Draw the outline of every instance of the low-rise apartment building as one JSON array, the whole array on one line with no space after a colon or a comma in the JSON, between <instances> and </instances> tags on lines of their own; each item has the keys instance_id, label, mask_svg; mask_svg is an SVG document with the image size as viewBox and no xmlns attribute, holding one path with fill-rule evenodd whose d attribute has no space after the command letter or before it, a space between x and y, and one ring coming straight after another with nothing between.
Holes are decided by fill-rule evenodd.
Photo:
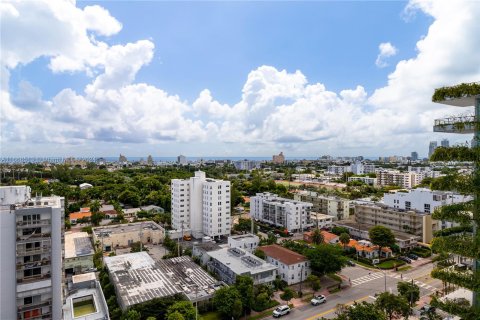
<instances>
[{"instance_id":1,"label":"low-rise apartment building","mask_svg":"<svg viewBox=\"0 0 480 320\"><path fill-rule=\"evenodd\" d=\"M66 274L79 274L90 268L94 268L93 260L94 250L91 239L87 232L65 232L65 251L64 268Z\"/></svg>"},{"instance_id":2,"label":"low-rise apartment building","mask_svg":"<svg viewBox=\"0 0 480 320\"><path fill-rule=\"evenodd\" d=\"M140 241L144 244L150 243L154 244L158 244L162 242L165 236L165 232L164 228L152 221L142 221L144 222L130 223L126 224L110 225L102 227L93 228L93 237L94 243L100 243L104 251L111 251L118 247L126 247L130 246L134 243Z\"/></svg>"},{"instance_id":3,"label":"low-rise apartment building","mask_svg":"<svg viewBox=\"0 0 480 320\"><path fill-rule=\"evenodd\" d=\"M377 178L374 178L366 176L351 176L353 177L348 177L347 180L348 182L359 181L372 186L377 186Z\"/></svg>"},{"instance_id":4,"label":"low-rise apartment building","mask_svg":"<svg viewBox=\"0 0 480 320\"><path fill-rule=\"evenodd\" d=\"M410 172L401 172L397 170L377 170L376 175L377 173L377 184L380 186L389 186L393 185L398 186L402 188L412 188L417 185L421 183L424 178L424 174L420 173Z\"/></svg>"},{"instance_id":5,"label":"low-rise apartment building","mask_svg":"<svg viewBox=\"0 0 480 320\"><path fill-rule=\"evenodd\" d=\"M277 272L277 267L261 259L246 251L239 248L221 248L223 249L207 252L207 255L211 258L207 264L208 270L217 274L222 281L228 284L234 284L237 276L248 276L253 279L254 285L263 284L270 284L276 278Z\"/></svg>"},{"instance_id":6,"label":"low-rise apartment building","mask_svg":"<svg viewBox=\"0 0 480 320\"><path fill-rule=\"evenodd\" d=\"M277 272L281 279L285 281L290 285L304 281L311 273L311 271L308 259L304 256L291 250L275 244L273 245L262 246L258 248L265 253L267 262L274 265L278 268Z\"/></svg>"},{"instance_id":7,"label":"low-rise apartment building","mask_svg":"<svg viewBox=\"0 0 480 320\"><path fill-rule=\"evenodd\" d=\"M327 231L321 230L321 235L322 233L324 243L329 244L335 244L339 243L339 236L335 234L331 233ZM303 240L309 243L312 243L313 241L313 237L314 231L308 231L303 234Z\"/></svg>"},{"instance_id":8,"label":"low-rise apartment building","mask_svg":"<svg viewBox=\"0 0 480 320\"><path fill-rule=\"evenodd\" d=\"M312 207L311 203L279 197L277 195L269 193L257 193L256 196L250 198L250 215L253 219L268 223L276 226L285 228L289 231L294 232L300 232L312 226L310 218L310 212Z\"/></svg>"},{"instance_id":9,"label":"low-rise apartment building","mask_svg":"<svg viewBox=\"0 0 480 320\"><path fill-rule=\"evenodd\" d=\"M349 219L349 214L350 200L334 196L329 196L320 194L316 192L310 191L300 191L294 195L294 199L298 201L303 201L312 204L312 211L328 215L333 217L335 221L338 220Z\"/></svg>"},{"instance_id":10,"label":"low-rise apartment building","mask_svg":"<svg viewBox=\"0 0 480 320\"><path fill-rule=\"evenodd\" d=\"M253 234L248 233L248 234L229 236L228 239L228 246L231 248L240 248L252 253L255 251L259 244L259 237Z\"/></svg>"},{"instance_id":11,"label":"low-rise apartment building","mask_svg":"<svg viewBox=\"0 0 480 320\"><path fill-rule=\"evenodd\" d=\"M331 165L327 167L326 173L328 174L337 175L341 175L347 172L351 172L352 170L351 166L345 166Z\"/></svg>"},{"instance_id":12,"label":"low-rise apartment building","mask_svg":"<svg viewBox=\"0 0 480 320\"><path fill-rule=\"evenodd\" d=\"M329 215L315 212L312 211L310 214L310 218L313 226L314 227L321 229L329 229L333 226L334 217Z\"/></svg>"}]
</instances>

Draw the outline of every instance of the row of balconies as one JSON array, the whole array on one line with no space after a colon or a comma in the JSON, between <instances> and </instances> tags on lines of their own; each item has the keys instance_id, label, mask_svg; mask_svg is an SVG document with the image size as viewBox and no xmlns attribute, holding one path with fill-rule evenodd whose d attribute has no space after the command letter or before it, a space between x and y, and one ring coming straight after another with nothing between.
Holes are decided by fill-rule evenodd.
<instances>
[{"instance_id":1,"label":"row of balconies","mask_svg":"<svg viewBox=\"0 0 480 320\"><path fill-rule=\"evenodd\" d=\"M29 248L18 246L17 247L16 253L17 257L32 255L38 254L49 253L51 252L51 245L49 244L44 244L43 246L39 247Z\"/></svg>"},{"instance_id":2,"label":"row of balconies","mask_svg":"<svg viewBox=\"0 0 480 320\"><path fill-rule=\"evenodd\" d=\"M23 283L27 283L39 281L49 279L51 278L51 274L50 271L48 271L37 275L27 276L21 275L19 276L17 272L17 284Z\"/></svg>"},{"instance_id":3,"label":"row of balconies","mask_svg":"<svg viewBox=\"0 0 480 320\"><path fill-rule=\"evenodd\" d=\"M46 232L44 233L36 233L28 235L17 235L17 240L16 238L17 243L22 243L31 241L32 239L39 240L43 238L45 239L49 239L51 237L51 233L50 232Z\"/></svg>"},{"instance_id":4,"label":"row of balconies","mask_svg":"<svg viewBox=\"0 0 480 320\"><path fill-rule=\"evenodd\" d=\"M23 262L17 262L16 268L17 270L21 270L30 269L38 267L50 265L50 259L44 258L42 260L38 261L27 262L21 263Z\"/></svg>"},{"instance_id":5,"label":"row of balconies","mask_svg":"<svg viewBox=\"0 0 480 320\"><path fill-rule=\"evenodd\" d=\"M41 219L39 220L31 220L27 221L21 220L16 222L16 225L20 227L38 226L47 225L51 225L51 219Z\"/></svg>"},{"instance_id":6,"label":"row of balconies","mask_svg":"<svg viewBox=\"0 0 480 320\"><path fill-rule=\"evenodd\" d=\"M18 312L23 312L36 309L39 308L46 307L51 305L51 300L47 301L44 301L34 302L30 304L22 305L17 307Z\"/></svg>"}]
</instances>

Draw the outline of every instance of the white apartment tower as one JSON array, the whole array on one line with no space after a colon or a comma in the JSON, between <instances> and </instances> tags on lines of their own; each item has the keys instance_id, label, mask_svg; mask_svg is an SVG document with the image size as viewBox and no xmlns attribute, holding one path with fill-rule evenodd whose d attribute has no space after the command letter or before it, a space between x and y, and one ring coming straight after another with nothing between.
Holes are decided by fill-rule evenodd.
<instances>
[{"instance_id":1,"label":"white apartment tower","mask_svg":"<svg viewBox=\"0 0 480 320\"><path fill-rule=\"evenodd\" d=\"M172 179L171 184L171 193L172 227L177 230L185 230L190 229L195 238L200 238L204 236L216 237L224 235L230 235L231 228L230 211L230 181L218 180L206 178L205 172L200 171L196 171L195 176L189 179Z\"/></svg>"},{"instance_id":2,"label":"white apartment tower","mask_svg":"<svg viewBox=\"0 0 480 320\"><path fill-rule=\"evenodd\" d=\"M0 319L62 319L63 292L64 272L63 267L64 245L64 199L60 197L39 197L31 198L30 188L26 186L9 186L0 188L0 239L1 243L0 254Z\"/></svg>"}]
</instances>

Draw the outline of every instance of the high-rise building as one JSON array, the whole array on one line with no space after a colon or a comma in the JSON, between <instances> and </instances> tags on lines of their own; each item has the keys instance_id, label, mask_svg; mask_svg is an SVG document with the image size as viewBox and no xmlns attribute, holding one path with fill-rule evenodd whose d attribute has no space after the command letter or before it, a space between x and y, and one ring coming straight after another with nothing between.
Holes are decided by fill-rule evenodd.
<instances>
[{"instance_id":1,"label":"high-rise building","mask_svg":"<svg viewBox=\"0 0 480 320\"><path fill-rule=\"evenodd\" d=\"M177 158L177 164L184 165L188 164L187 158L185 156L181 155L180 154Z\"/></svg>"},{"instance_id":2,"label":"high-rise building","mask_svg":"<svg viewBox=\"0 0 480 320\"><path fill-rule=\"evenodd\" d=\"M434 152L437 147L437 141L431 141L429 145L429 150L428 157L430 157Z\"/></svg>"},{"instance_id":3,"label":"high-rise building","mask_svg":"<svg viewBox=\"0 0 480 320\"><path fill-rule=\"evenodd\" d=\"M64 247L64 199L60 197L39 197L31 198L30 188L26 186L9 186L0 188L0 239L1 243L0 254L0 319L62 319L64 271L63 267Z\"/></svg>"},{"instance_id":4,"label":"high-rise building","mask_svg":"<svg viewBox=\"0 0 480 320\"><path fill-rule=\"evenodd\" d=\"M191 229L193 236L197 238L204 236L216 237L224 235L230 235L231 228L230 209L230 181L218 180L206 178L205 172L200 171L196 171L195 176L189 179L172 179L171 184L171 195L172 227L177 230Z\"/></svg>"},{"instance_id":5,"label":"high-rise building","mask_svg":"<svg viewBox=\"0 0 480 320\"><path fill-rule=\"evenodd\" d=\"M449 147L449 140L447 139L442 139L441 142L441 146L444 147Z\"/></svg>"},{"instance_id":6,"label":"high-rise building","mask_svg":"<svg viewBox=\"0 0 480 320\"><path fill-rule=\"evenodd\" d=\"M417 161L418 159L418 153L416 152L411 152L411 161Z\"/></svg>"},{"instance_id":7,"label":"high-rise building","mask_svg":"<svg viewBox=\"0 0 480 320\"><path fill-rule=\"evenodd\" d=\"M283 154L283 152L279 152L281 153L278 155L273 155L272 160L273 163L276 164L281 164L285 163L285 158Z\"/></svg>"}]
</instances>

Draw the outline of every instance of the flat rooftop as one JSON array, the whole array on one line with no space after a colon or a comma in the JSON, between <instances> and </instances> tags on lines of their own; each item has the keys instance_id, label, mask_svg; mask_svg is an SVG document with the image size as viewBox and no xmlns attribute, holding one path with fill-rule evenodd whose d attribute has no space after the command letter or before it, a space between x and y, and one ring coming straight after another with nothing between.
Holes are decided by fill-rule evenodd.
<instances>
[{"instance_id":1,"label":"flat rooftop","mask_svg":"<svg viewBox=\"0 0 480 320\"><path fill-rule=\"evenodd\" d=\"M365 224L361 224L351 220L343 220L335 222L334 221L334 225L340 226L344 226L356 229L362 231L369 233L368 232L374 225ZM403 240L409 240L413 238L415 238L419 239L421 237L414 235L410 234L396 231L392 230L394 234L396 239Z\"/></svg>"},{"instance_id":2,"label":"flat rooftop","mask_svg":"<svg viewBox=\"0 0 480 320\"><path fill-rule=\"evenodd\" d=\"M74 284L83 283L81 282L95 281L96 279L96 277L95 272L88 272L90 273L86 273L72 276L72 283Z\"/></svg>"},{"instance_id":3,"label":"flat rooftop","mask_svg":"<svg viewBox=\"0 0 480 320\"><path fill-rule=\"evenodd\" d=\"M67 259L85 256L94 255L94 249L90 238L87 232L65 232L65 259Z\"/></svg>"},{"instance_id":4,"label":"flat rooftop","mask_svg":"<svg viewBox=\"0 0 480 320\"><path fill-rule=\"evenodd\" d=\"M111 234L117 234L129 232L139 232L141 227L145 230L160 230L164 229L153 221L145 221L143 222L130 223L126 224L110 225L107 226L94 228L93 231L97 237L105 236L107 237Z\"/></svg>"},{"instance_id":5,"label":"flat rooftop","mask_svg":"<svg viewBox=\"0 0 480 320\"><path fill-rule=\"evenodd\" d=\"M95 288L80 289L71 294L66 297L66 302L63 306L63 320L72 320L76 319L87 320L110 320L108 309L102 290L98 281L95 281Z\"/></svg>"},{"instance_id":6,"label":"flat rooftop","mask_svg":"<svg viewBox=\"0 0 480 320\"><path fill-rule=\"evenodd\" d=\"M240 275L247 274L245 273L255 274L277 269L277 267L267 262L246 251L239 248L224 248L219 250L208 252L207 254L211 257L217 260L223 264L229 267L235 274Z\"/></svg>"},{"instance_id":7,"label":"flat rooftop","mask_svg":"<svg viewBox=\"0 0 480 320\"><path fill-rule=\"evenodd\" d=\"M174 295L178 293L182 293L191 301L200 301L210 298L219 286L217 281L199 266L192 261L190 257L184 256L168 259L155 261L145 252L139 252L110 257L105 257L105 263L109 271L117 292L117 298L121 301L124 308L156 298Z\"/></svg>"},{"instance_id":8,"label":"flat rooftop","mask_svg":"<svg viewBox=\"0 0 480 320\"><path fill-rule=\"evenodd\" d=\"M229 236L229 238L236 240L251 240L258 239L258 236L254 235L250 233L246 233L248 234L236 235Z\"/></svg>"},{"instance_id":9,"label":"flat rooftop","mask_svg":"<svg viewBox=\"0 0 480 320\"><path fill-rule=\"evenodd\" d=\"M221 246L214 242L206 242L202 243L194 244L195 249L196 248L200 248L206 251L209 251L218 250L222 248Z\"/></svg>"}]
</instances>

